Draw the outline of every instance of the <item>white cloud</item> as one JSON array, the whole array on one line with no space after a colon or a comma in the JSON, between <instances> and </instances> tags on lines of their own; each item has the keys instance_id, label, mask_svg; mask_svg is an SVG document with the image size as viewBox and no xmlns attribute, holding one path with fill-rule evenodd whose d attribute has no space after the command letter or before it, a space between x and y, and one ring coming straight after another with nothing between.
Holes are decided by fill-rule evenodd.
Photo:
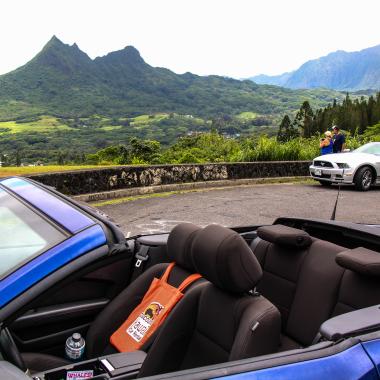
<instances>
[{"instance_id":1,"label":"white cloud","mask_svg":"<svg viewBox=\"0 0 380 380\"><path fill-rule=\"evenodd\" d=\"M379 0L364 0L360 2L337 0L333 1L281 0L111 0L1 0L0 5L1 22L0 27L0 49L1 53L0 74L12 70L30 60L55 33L65 43L77 43L79 47L93 58L121 48L127 45L133 45L139 50L145 60L152 65L166 67L178 73L189 71L202 75L211 74L245 77L260 73L275 74L294 69L307 60L318 57L339 49L352 51L380 44L380 33L378 28Z\"/></svg>"}]
</instances>

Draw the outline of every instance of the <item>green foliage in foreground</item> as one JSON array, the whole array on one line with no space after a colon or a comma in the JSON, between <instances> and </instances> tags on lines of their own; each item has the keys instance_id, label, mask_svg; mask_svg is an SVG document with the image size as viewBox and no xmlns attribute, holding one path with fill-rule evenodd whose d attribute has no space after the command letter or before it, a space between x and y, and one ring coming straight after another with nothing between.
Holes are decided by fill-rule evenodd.
<instances>
[{"instance_id":1,"label":"green foliage in foreground","mask_svg":"<svg viewBox=\"0 0 380 380\"><path fill-rule=\"evenodd\" d=\"M15 164L16 151L24 164L31 164L40 161L46 164L60 163L60 164L73 162L83 164L85 154L94 153L100 149L119 144L127 146L131 139L158 141L164 148L173 145L182 136L207 132L211 129L230 137L266 134L275 134L277 121L268 116L246 112L243 116L239 115L235 117L224 115L210 119L204 119L188 115L183 115L172 113L149 114L132 117L108 118L97 114L87 118L67 118L42 115L35 117L26 117L11 121L0 122L0 153L8 156L11 164Z\"/></svg>"},{"instance_id":2,"label":"green foliage in foreground","mask_svg":"<svg viewBox=\"0 0 380 380\"><path fill-rule=\"evenodd\" d=\"M88 163L97 164L174 164L193 163L272 161L305 160L310 160L320 155L319 142L319 136L308 138L299 137L286 142L281 143L274 137L263 136L256 138L246 138L239 140L227 138L214 132L181 138L172 146L163 150L156 141L140 141L135 139L127 146L115 146L106 148L94 154L87 156ZM380 135L367 136L347 136L346 144L348 149L354 149L367 142L380 139ZM373 132L380 131L380 124L377 130L372 128Z\"/></svg>"},{"instance_id":3,"label":"green foliage in foreground","mask_svg":"<svg viewBox=\"0 0 380 380\"><path fill-rule=\"evenodd\" d=\"M228 137L214 131L207 133L197 133L191 136L179 138L176 143L167 148L161 146L160 142L153 140L145 140L137 138L131 138L127 144L111 145L93 154L83 155L80 160L82 166L71 167L67 166L45 167L37 167L33 170L37 172L54 170L87 168L83 165L90 165L90 167L114 165L168 164L228 162L277 161L310 160L320 155L319 144L319 136L308 138L298 137L286 142L281 142L275 137L262 136L236 139ZM373 126L368 127L365 134L352 136L346 132L346 147L352 150L370 141L380 141L380 123ZM0 173L8 170L6 175L22 174L31 168L13 168L0 168ZM7 158L0 154L0 160L7 163ZM79 162L72 160L67 164L74 164ZM22 170L17 172L8 172L13 169Z\"/></svg>"}]
</instances>

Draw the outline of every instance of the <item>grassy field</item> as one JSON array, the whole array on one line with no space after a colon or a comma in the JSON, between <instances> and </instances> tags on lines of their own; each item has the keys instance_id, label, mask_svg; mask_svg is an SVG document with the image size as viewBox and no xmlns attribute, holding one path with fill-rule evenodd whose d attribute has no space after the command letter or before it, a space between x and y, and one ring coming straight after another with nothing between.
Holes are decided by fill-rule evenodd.
<instances>
[{"instance_id":1,"label":"grassy field","mask_svg":"<svg viewBox=\"0 0 380 380\"><path fill-rule=\"evenodd\" d=\"M240 120L251 120L256 118L257 116L257 114L253 112L243 112L237 115L236 114L236 118Z\"/></svg>"},{"instance_id":2,"label":"grassy field","mask_svg":"<svg viewBox=\"0 0 380 380\"><path fill-rule=\"evenodd\" d=\"M0 122L0 133L12 133L35 132L37 133L42 132L51 132L59 130L69 130L73 129L66 125L59 122L55 117L51 116L41 116L39 120L30 122L22 123L17 123L16 121L12 121Z\"/></svg>"},{"instance_id":3,"label":"grassy field","mask_svg":"<svg viewBox=\"0 0 380 380\"><path fill-rule=\"evenodd\" d=\"M6 121L0 121L0 135L6 133L12 133L10 134L31 132L40 133L47 133L59 131L74 131L77 129L65 124L55 117L54 116L43 116L37 117L37 120L28 122ZM153 127L151 126L171 117L166 113L160 113L152 115L141 115L130 119L130 125L129 129L134 130L139 130ZM102 131L108 131L119 130L124 127L121 125L112 125L111 119L96 115L91 118L82 118L81 120L85 125L80 128ZM175 114L176 121L178 122L182 119L190 119L194 125L205 124L207 121L200 118L190 117L186 115L179 115ZM119 120L121 121L126 118L120 118Z\"/></svg>"},{"instance_id":4,"label":"grassy field","mask_svg":"<svg viewBox=\"0 0 380 380\"><path fill-rule=\"evenodd\" d=\"M51 172L55 172L76 170L91 169L96 169L108 167L113 167L116 165L103 166L89 165L85 165L79 166L81 165L72 166L68 165L63 166L55 165L48 166L34 166L28 167L30 166L22 167L0 167L0 177L15 176L20 176L33 174L37 174Z\"/></svg>"},{"instance_id":5,"label":"grassy field","mask_svg":"<svg viewBox=\"0 0 380 380\"><path fill-rule=\"evenodd\" d=\"M153 120L158 121L170 117L168 116L170 115L162 113L164 114L146 115L141 115L131 119L133 120L131 124L134 125L142 124L146 124Z\"/></svg>"}]
</instances>

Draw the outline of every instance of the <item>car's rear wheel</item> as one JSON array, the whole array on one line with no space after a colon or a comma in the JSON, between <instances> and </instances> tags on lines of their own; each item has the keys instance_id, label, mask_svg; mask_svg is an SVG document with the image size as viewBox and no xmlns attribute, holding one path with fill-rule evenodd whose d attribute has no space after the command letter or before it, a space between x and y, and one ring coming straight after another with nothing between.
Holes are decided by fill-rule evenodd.
<instances>
[{"instance_id":1,"label":"car's rear wheel","mask_svg":"<svg viewBox=\"0 0 380 380\"><path fill-rule=\"evenodd\" d=\"M355 184L356 189L361 191L365 191L369 190L372 184L373 180L373 174L372 170L368 167L363 167L358 170L358 171L355 176L354 182Z\"/></svg>"},{"instance_id":2,"label":"car's rear wheel","mask_svg":"<svg viewBox=\"0 0 380 380\"><path fill-rule=\"evenodd\" d=\"M326 187L330 187L332 184L332 182L323 181L319 181L322 186Z\"/></svg>"}]
</instances>

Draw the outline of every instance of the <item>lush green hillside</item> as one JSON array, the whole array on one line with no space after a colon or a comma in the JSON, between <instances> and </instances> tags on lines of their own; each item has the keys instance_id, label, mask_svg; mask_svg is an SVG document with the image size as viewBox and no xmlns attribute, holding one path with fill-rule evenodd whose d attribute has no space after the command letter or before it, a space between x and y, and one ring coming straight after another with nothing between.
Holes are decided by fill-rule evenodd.
<instances>
[{"instance_id":1,"label":"lush green hillside","mask_svg":"<svg viewBox=\"0 0 380 380\"><path fill-rule=\"evenodd\" d=\"M371 89L376 90L380 90L380 45L356 52L349 53L344 51L338 51L327 55L318 59L308 61L295 71L276 76L259 75L250 79L259 84L271 84L295 89L300 88L329 88L338 90L353 91Z\"/></svg>"},{"instance_id":2,"label":"lush green hillside","mask_svg":"<svg viewBox=\"0 0 380 380\"><path fill-rule=\"evenodd\" d=\"M127 144L132 137L143 139L156 140L164 146L168 146L175 142L179 137L215 130L224 135L232 137L255 135L265 133L273 135L277 132L276 121L272 116L256 114L251 112L245 112L231 117L226 115L210 119L205 119L189 115L181 115L173 113L162 113L129 117L112 118L96 115L80 118L59 118L47 115L28 117L14 121L6 121L0 122L0 154L7 154L11 163L15 163L17 150L24 163L32 163L40 160L46 163L55 163L60 160L80 162L84 161L84 154L91 153L110 145L121 144Z\"/></svg>"},{"instance_id":3,"label":"lush green hillside","mask_svg":"<svg viewBox=\"0 0 380 380\"><path fill-rule=\"evenodd\" d=\"M179 137L215 130L224 135L232 137L266 134L274 135L284 113L294 114L305 99L315 108L326 106L335 99L340 100L344 97L342 93L326 90L293 90L265 85L261 86L249 81L241 81L215 76L202 77L189 73L179 75L163 68L155 68L146 63L135 48L129 47L92 60L74 44L70 46L53 37L40 52L30 62L10 73L0 76L0 154L7 155L9 163L24 162L29 164L41 159L44 163L83 162L85 155L111 145L128 143L132 137L156 140L165 147L174 143Z\"/></svg>"},{"instance_id":4,"label":"lush green hillside","mask_svg":"<svg viewBox=\"0 0 380 380\"><path fill-rule=\"evenodd\" d=\"M163 68L155 68L145 63L137 50L130 46L126 48L92 60L74 44L70 46L53 37L36 57L25 65L10 73L0 76L0 120L13 120L18 117L40 114L47 114L70 117L80 117L98 114L110 117L132 116L162 112L198 115L205 117L221 114L235 114L246 111L276 115L294 111L303 100L309 100L313 106L320 107L336 98L341 100L342 94L330 91L296 91L270 86L260 86L250 81L241 81L215 76L202 77L189 73L179 75Z\"/></svg>"}]
</instances>

